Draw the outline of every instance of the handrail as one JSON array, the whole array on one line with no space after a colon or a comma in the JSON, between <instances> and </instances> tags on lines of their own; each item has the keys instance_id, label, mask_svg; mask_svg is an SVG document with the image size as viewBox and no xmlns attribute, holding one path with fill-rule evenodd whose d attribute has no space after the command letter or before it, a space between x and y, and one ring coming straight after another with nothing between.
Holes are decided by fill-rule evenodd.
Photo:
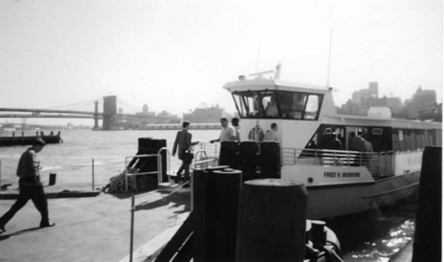
<instances>
[{"instance_id":1,"label":"handrail","mask_svg":"<svg viewBox=\"0 0 444 262\"><path fill-rule=\"evenodd\" d=\"M168 149L167 147L163 147L161 148L160 148L157 154L158 154L158 167L160 167L158 171L158 182L159 184L161 180L162 182L162 172L163 174L162 165L162 156L161 154L164 150L166 153L166 158L167 156L166 162L167 160L166 167L167 168L166 173L168 174L170 170L170 163L171 153Z\"/></svg>"},{"instance_id":2,"label":"handrail","mask_svg":"<svg viewBox=\"0 0 444 262\"><path fill-rule=\"evenodd\" d=\"M394 174L395 166L393 158L395 154L391 151L385 152L365 152L341 150L319 149L310 149L282 148L282 161L283 165L294 165L301 163L312 165L335 166L341 166L348 167L357 166L366 167L375 178L386 177Z\"/></svg>"}]
</instances>

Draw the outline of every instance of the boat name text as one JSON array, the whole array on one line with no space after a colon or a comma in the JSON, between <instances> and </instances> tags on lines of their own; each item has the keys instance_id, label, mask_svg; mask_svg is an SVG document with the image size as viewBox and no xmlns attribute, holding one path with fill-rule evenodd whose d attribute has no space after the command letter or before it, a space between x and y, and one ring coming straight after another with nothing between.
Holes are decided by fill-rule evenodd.
<instances>
[{"instance_id":1,"label":"boat name text","mask_svg":"<svg viewBox=\"0 0 444 262\"><path fill-rule=\"evenodd\" d=\"M360 177L360 173L358 172L324 172L324 177L331 178L342 178L340 177L349 178L355 178Z\"/></svg>"}]
</instances>

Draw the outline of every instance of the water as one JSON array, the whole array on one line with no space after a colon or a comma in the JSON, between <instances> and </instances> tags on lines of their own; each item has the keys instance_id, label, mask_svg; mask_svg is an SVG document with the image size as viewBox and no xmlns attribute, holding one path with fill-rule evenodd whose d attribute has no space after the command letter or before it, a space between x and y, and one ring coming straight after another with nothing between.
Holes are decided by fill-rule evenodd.
<instances>
[{"instance_id":1,"label":"water","mask_svg":"<svg viewBox=\"0 0 444 262\"><path fill-rule=\"evenodd\" d=\"M57 173L57 187L72 190L80 189L87 190L91 189L92 181L92 159L94 159L95 188L101 188L107 184L110 178L121 173L125 166L124 160L126 156L134 156L137 152L138 138L145 137L150 137L154 139L167 139L167 149L171 150L177 130L123 131L64 130L62 134L63 144L49 144L37 156L43 168L41 171L42 181L48 181L49 173ZM405 245L414 236L414 219L416 212L416 196L389 208L362 215L339 220L327 221L327 225L337 234L342 246L342 250L346 261L384 262L388 261L389 257ZM14 147L0 147L1 175L1 184L12 183L13 187L17 188L17 178L15 174L18 159L27 146L16 146ZM212 139L217 138L220 130L191 130L193 141L207 142ZM171 170L176 170L181 162L175 157L171 157Z\"/></svg>"},{"instance_id":2,"label":"water","mask_svg":"<svg viewBox=\"0 0 444 262\"><path fill-rule=\"evenodd\" d=\"M124 170L125 164L125 157L136 155L138 147L138 138L145 137L150 137L154 139L167 139L167 148L171 151L177 130L129 131L102 131L80 130L64 130L61 134L64 143L58 144L49 144L36 156L42 165L41 175L42 181L47 181L50 173L57 173L57 187L66 186L66 189L90 189L92 182L92 161L94 158L94 179L96 187L103 187L108 183L110 178L119 174ZM17 184L17 178L15 174L20 155L26 150L27 146L16 146L12 147L0 147L1 175L1 184L10 183ZM193 137L193 141L207 142L219 136L219 130L191 130ZM171 157L171 166L172 170L177 169L181 162L175 157Z\"/></svg>"}]
</instances>

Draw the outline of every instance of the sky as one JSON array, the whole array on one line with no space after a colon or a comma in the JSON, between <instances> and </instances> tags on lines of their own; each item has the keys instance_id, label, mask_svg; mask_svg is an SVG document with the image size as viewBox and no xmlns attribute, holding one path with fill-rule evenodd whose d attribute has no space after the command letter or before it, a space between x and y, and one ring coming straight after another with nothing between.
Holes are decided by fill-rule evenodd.
<instances>
[{"instance_id":1,"label":"sky","mask_svg":"<svg viewBox=\"0 0 444 262\"><path fill-rule=\"evenodd\" d=\"M297 0L249 1L223 0L1 0L0 5L0 107L35 108L60 108L65 105L82 104L93 109L93 101L108 95L116 95L125 113L139 112L146 103L151 111L159 112L163 110L180 115L199 106L210 106L218 104L230 112L235 111L230 94L221 87L227 82L235 80L241 75L272 69L278 64L282 65L281 80L333 87L336 106L345 103L354 91L368 88L368 82L378 82L381 96L397 96L404 100L410 98L418 88L437 90L438 102L442 102L443 46L443 4L441 0Z\"/></svg>"}]
</instances>

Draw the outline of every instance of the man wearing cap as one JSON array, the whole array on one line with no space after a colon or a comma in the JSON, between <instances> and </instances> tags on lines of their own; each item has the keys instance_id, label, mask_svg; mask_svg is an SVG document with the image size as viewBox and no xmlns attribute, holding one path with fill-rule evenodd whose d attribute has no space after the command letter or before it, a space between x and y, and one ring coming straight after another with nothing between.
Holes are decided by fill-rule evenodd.
<instances>
[{"instance_id":1,"label":"man wearing cap","mask_svg":"<svg viewBox=\"0 0 444 262\"><path fill-rule=\"evenodd\" d=\"M219 138L217 139L210 140L210 143L219 142L231 141L235 141L236 139L236 133L235 129L231 126L230 126L227 118L224 117L220 119L220 120L222 128Z\"/></svg>"},{"instance_id":2,"label":"man wearing cap","mask_svg":"<svg viewBox=\"0 0 444 262\"><path fill-rule=\"evenodd\" d=\"M41 215L40 228L51 227L56 225L49 220L47 199L40 180L39 173L39 163L36 159L36 154L40 152L44 147L46 143L40 138L38 138L33 142L32 147L29 148L22 154L18 164L17 175L19 178L19 195L17 201L12 206L0 219L0 233L6 232L5 226L14 215L31 199Z\"/></svg>"}]
</instances>

